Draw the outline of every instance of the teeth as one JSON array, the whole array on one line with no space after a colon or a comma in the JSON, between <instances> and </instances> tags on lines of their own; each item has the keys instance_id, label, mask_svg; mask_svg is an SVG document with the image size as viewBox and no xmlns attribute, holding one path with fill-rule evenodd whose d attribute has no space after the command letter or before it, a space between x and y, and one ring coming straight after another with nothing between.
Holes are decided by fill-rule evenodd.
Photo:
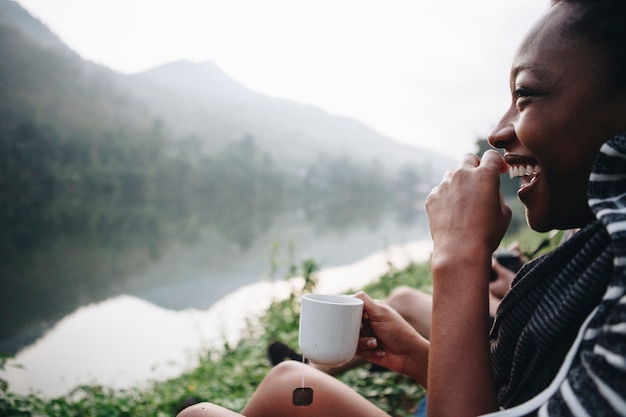
<instances>
[{"instance_id":1,"label":"teeth","mask_svg":"<svg viewBox=\"0 0 626 417\"><path fill-rule=\"evenodd\" d=\"M523 165L519 165L515 166L511 166L509 170L509 174L511 179L516 177L529 176L540 173L541 171L538 165L534 166L530 165L525 166Z\"/></svg>"}]
</instances>

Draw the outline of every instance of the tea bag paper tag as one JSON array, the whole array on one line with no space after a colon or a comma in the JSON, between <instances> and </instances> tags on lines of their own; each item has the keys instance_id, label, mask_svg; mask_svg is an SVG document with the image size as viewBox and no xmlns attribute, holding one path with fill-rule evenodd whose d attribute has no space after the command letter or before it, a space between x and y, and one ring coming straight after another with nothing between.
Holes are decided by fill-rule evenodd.
<instances>
[{"instance_id":1,"label":"tea bag paper tag","mask_svg":"<svg viewBox=\"0 0 626 417\"><path fill-rule=\"evenodd\" d=\"M313 389L309 387L300 387L302 388L297 388L293 391L292 402L294 406L308 406L312 404L313 400Z\"/></svg>"}]
</instances>

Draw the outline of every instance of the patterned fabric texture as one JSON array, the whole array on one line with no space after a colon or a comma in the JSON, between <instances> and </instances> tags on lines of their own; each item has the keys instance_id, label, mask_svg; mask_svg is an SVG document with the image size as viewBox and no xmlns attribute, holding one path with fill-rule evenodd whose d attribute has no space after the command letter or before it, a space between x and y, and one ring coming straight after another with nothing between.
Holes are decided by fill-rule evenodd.
<instances>
[{"instance_id":1,"label":"patterned fabric texture","mask_svg":"<svg viewBox=\"0 0 626 417\"><path fill-rule=\"evenodd\" d=\"M555 250L525 265L515 278L511 290L501 303L491 333L491 347L492 367L497 389L498 401L505 408L515 406L535 396L553 380L582 323L595 307L600 306L588 326L569 373L557 392L539 410L540 416L607 416L626 415L626 135L617 135L604 145L596 159L588 188L589 203L597 219L577 233Z\"/></svg>"}]
</instances>

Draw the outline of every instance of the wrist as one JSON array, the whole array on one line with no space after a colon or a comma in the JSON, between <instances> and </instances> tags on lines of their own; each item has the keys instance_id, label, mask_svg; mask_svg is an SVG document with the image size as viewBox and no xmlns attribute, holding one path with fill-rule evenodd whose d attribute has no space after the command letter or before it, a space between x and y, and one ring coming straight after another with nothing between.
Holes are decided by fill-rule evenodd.
<instances>
[{"instance_id":1,"label":"wrist","mask_svg":"<svg viewBox=\"0 0 626 417\"><path fill-rule=\"evenodd\" d=\"M412 379L425 388L427 388L428 370L428 361L430 342L426 339L418 335L414 344L411 345L415 347L415 349L412 354L408 355L402 373Z\"/></svg>"},{"instance_id":2,"label":"wrist","mask_svg":"<svg viewBox=\"0 0 626 417\"><path fill-rule=\"evenodd\" d=\"M431 267L433 286L433 323L431 327L431 333L439 319L445 322L444 328L448 329L458 326L464 327L467 319L487 317L488 307L489 281L489 274L491 267L491 253L487 250L473 252L461 249L457 251L450 250L434 252Z\"/></svg>"},{"instance_id":3,"label":"wrist","mask_svg":"<svg viewBox=\"0 0 626 417\"><path fill-rule=\"evenodd\" d=\"M492 253L488 248L474 247L470 247L466 245L453 245L443 246L443 245L433 249L431 260L431 269L434 285L445 284L455 285L460 280L464 285L468 284L479 283L481 288L488 282L488 275L491 268L491 259Z\"/></svg>"}]
</instances>

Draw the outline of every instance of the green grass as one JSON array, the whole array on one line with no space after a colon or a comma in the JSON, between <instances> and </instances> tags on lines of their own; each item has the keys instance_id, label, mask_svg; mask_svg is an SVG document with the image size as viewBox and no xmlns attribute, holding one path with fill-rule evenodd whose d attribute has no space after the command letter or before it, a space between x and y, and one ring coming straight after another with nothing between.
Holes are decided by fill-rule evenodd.
<instances>
[{"instance_id":1,"label":"green grass","mask_svg":"<svg viewBox=\"0 0 626 417\"><path fill-rule=\"evenodd\" d=\"M98 386L81 386L64 396L49 401L34 394L25 396L10 393L7 381L0 380L0 416L109 417L173 416L190 399L207 400L237 411L243 407L270 368L270 364L266 354L266 348L271 341L278 340L293 346L297 346L299 303L302 293L314 290L316 264L309 260L302 264L300 274L306 278L303 288L294 290L289 298L273 303L260 320L261 326L252 320L238 343L234 346L226 345L221 349L215 349L204 352L199 356L197 366L176 378L165 381L152 381L147 387L119 390ZM424 394L423 389L407 377L389 372L370 373L367 365L341 374L340 379L393 416L408 416L413 414L416 403ZM428 263L410 265L402 270L389 269L377 282L362 288L374 298L385 299L394 288L403 285L430 291L431 279ZM519 241L526 252L531 251L547 235L531 232L524 232L508 239ZM0 358L0 369L5 366L7 358Z\"/></svg>"}]
</instances>

